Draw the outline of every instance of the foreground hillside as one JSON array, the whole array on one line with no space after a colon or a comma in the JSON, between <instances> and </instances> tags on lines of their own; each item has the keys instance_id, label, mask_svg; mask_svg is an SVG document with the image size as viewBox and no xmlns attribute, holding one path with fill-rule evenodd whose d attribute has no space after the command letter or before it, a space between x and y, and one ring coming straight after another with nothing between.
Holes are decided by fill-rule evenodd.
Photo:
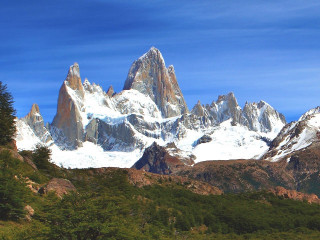
<instances>
[{"instance_id":1,"label":"foreground hillside","mask_svg":"<svg viewBox=\"0 0 320 240\"><path fill-rule=\"evenodd\" d=\"M57 167L48 162L49 153L46 148L40 147L33 152L23 151L18 154L13 150L2 149L0 155L0 179L1 183L0 194L1 227L0 234L0 239L318 239L320 235L320 205L280 198L268 192L255 192L239 194L224 194L218 189L207 184L180 177L158 175L130 169L106 168L95 169L69 170Z\"/></svg>"}]
</instances>

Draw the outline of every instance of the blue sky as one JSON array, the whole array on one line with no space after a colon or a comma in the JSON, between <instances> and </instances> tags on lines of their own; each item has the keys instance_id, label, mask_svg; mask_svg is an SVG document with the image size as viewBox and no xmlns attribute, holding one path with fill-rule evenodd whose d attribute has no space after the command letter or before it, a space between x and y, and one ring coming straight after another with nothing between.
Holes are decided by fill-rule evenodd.
<instances>
[{"instance_id":1,"label":"blue sky","mask_svg":"<svg viewBox=\"0 0 320 240\"><path fill-rule=\"evenodd\" d=\"M199 98L202 103L210 103L220 95L233 91L242 107L246 101L253 102L265 100L286 116L288 121L297 120L302 113L320 104L320 2L311 0L270 1L232 0L175 1L141 0L129 1L86 0L50 1L19 0L1 2L0 9L0 81L6 83L15 100L18 118L26 115L33 103L38 103L42 114L47 122L51 122L55 113L59 89L66 76L69 66L76 62L80 65L81 77L101 85L106 90L112 84L118 93L122 88L132 62L154 45L162 52L167 65L174 65L179 84L190 110Z\"/></svg>"}]
</instances>

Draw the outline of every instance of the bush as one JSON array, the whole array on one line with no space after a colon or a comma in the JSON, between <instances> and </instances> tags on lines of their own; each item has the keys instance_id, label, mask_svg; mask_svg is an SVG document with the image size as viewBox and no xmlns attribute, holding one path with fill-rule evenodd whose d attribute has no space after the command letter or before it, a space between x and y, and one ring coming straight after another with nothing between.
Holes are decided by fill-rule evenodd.
<instances>
[{"instance_id":1,"label":"bush","mask_svg":"<svg viewBox=\"0 0 320 240\"><path fill-rule=\"evenodd\" d=\"M38 169L44 169L48 170L51 169L52 166L50 162L49 162L51 155L51 150L46 146L39 144L38 144L32 154L33 161L35 165L36 165Z\"/></svg>"}]
</instances>

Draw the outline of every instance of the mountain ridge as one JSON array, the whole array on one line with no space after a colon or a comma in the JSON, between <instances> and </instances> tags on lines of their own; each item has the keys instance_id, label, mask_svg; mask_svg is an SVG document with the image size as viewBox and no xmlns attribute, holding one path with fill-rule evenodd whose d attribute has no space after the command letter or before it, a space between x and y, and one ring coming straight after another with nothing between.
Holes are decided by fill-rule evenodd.
<instances>
[{"instance_id":1,"label":"mountain ridge","mask_svg":"<svg viewBox=\"0 0 320 240\"><path fill-rule=\"evenodd\" d=\"M219 96L217 100L202 106L200 102L189 112L176 78L174 68L171 64L167 69L164 60L160 51L154 47L133 63L130 69L122 91L116 94L111 85L106 93L101 86L89 82L86 77L82 83L79 64L75 63L69 68L67 76L63 82L59 92L56 117L46 128L53 140L49 144L53 151L53 162L71 167L102 167L106 166L131 167L143 154L143 150L155 142L161 146L174 142L181 155L195 154L196 162L211 159L220 159L224 154L226 159L249 158L258 158L268 150L268 145L285 124L285 118L268 104L263 101L251 104L247 103L243 109L239 105L233 93ZM21 131L29 132L34 142L42 142L34 131L34 125L20 126ZM24 149L22 133L17 135L17 143L19 148ZM226 144L232 150L222 149L219 145ZM200 139L204 136L209 136L205 139L213 139L205 142ZM212 149L219 152L217 155ZM58 160L62 158L66 160Z\"/></svg>"}]
</instances>

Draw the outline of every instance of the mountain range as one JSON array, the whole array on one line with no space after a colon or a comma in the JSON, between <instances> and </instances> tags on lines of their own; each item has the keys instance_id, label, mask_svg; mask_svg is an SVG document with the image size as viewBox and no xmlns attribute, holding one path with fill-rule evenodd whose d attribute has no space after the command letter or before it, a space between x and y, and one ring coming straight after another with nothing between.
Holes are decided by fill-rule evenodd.
<instances>
[{"instance_id":1,"label":"mountain range","mask_svg":"<svg viewBox=\"0 0 320 240\"><path fill-rule=\"evenodd\" d=\"M199 100L193 108L189 110L179 86L173 65L167 67L160 51L153 46L149 51L133 62L121 92L116 93L111 85L106 92L99 85L92 83L86 78L82 80L77 62L70 67L66 78L63 82L59 92L56 115L51 123L45 123L41 115L38 105L34 104L27 116L17 120L17 129L16 140L19 150L33 149L39 143L47 145L52 151L52 162L65 167L76 168L101 167L133 167L150 171L168 174L175 172L176 166L189 167L207 160L255 159L260 161L265 160L269 162L280 162L284 159L288 160L295 153L310 146L319 140L320 114L320 107L313 109L304 114L298 121L287 124L284 116L264 101L253 103L246 102L245 106L241 108L232 92L225 95L220 96L210 104L202 105ZM149 158L155 155L154 151L163 152L160 159Z\"/></svg>"}]
</instances>

